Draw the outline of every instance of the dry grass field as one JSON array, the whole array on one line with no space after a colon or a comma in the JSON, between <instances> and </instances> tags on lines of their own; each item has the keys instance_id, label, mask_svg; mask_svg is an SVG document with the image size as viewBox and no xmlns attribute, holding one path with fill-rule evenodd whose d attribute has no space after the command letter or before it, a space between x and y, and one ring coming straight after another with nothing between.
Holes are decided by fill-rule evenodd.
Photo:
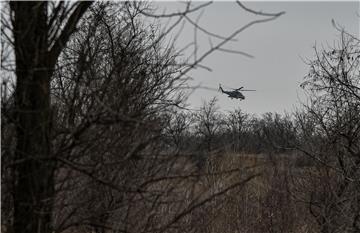
<instances>
[{"instance_id":1,"label":"dry grass field","mask_svg":"<svg viewBox=\"0 0 360 233\"><path fill-rule=\"evenodd\" d=\"M235 189L228 192L222 197L216 200L210 205L203 208L202 215L197 217L206 222L198 232L211 232L215 233L228 232L293 232L295 233L316 232L316 227L313 220L309 219L306 206L293 196L294 178L294 172L298 175L302 173L305 175L307 168L300 168L294 167L296 160L292 155L280 154L281 155L233 154L228 153L224 155L212 158L208 163L207 169L212 169L217 172L230 170L239 169L239 172L226 177L224 176L217 176L211 182L213 188L225 186L239 181L253 174L258 174L260 175L252 179L239 189Z\"/></svg>"}]
</instances>

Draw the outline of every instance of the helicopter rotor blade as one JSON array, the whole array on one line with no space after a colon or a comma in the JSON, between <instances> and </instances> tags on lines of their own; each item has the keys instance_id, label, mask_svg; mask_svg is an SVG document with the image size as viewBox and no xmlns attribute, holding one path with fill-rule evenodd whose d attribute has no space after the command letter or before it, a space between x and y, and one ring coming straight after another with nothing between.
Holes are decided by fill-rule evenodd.
<instances>
[{"instance_id":1,"label":"helicopter rotor blade","mask_svg":"<svg viewBox=\"0 0 360 233\"><path fill-rule=\"evenodd\" d=\"M239 87L241 88L230 88L236 91L241 91L243 87Z\"/></svg>"},{"instance_id":2,"label":"helicopter rotor blade","mask_svg":"<svg viewBox=\"0 0 360 233\"><path fill-rule=\"evenodd\" d=\"M255 90L243 89L245 90L240 90L243 91L257 91Z\"/></svg>"}]
</instances>

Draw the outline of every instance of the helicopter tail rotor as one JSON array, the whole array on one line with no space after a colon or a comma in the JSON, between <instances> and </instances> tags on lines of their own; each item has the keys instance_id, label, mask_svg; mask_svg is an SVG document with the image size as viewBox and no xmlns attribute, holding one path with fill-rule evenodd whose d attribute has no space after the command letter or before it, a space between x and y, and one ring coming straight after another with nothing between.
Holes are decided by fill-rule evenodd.
<instances>
[{"instance_id":1,"label":"helicopter tail rotor","mask_svg":"<svg viewBox=\"0 0 360 233\"><path fill-rule=\"evenodd\" d=\"M219 91L224 92L224 91L221 86L221 84L219 84Z\"/></svg>"}]
</instances>

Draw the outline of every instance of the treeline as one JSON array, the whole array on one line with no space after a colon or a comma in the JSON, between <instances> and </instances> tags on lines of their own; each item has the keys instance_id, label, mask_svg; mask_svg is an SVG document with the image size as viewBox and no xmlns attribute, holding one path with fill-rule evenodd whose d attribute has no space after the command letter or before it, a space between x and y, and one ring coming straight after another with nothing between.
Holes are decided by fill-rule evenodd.
<instances>
[{"instance_id":1,"label":"treeline","mask_svg":"<svg viewBox=\"0 0 360 233\"><path fill-rule=\"evenodd\" d=\"M179 112L170 118L169 122L164 135L171 149L181 152L189 152L200 151L207 153L215 150L230 153L258 154L271 152L278 153L290 152L295 149L294 146L301 142L301 130L298 126L299 123L294 115L288 114L268 113L258 116L246 113L240 109L233 110L226 113L220 112L216 102L216 97L210 101L204 103L200 110L191 112Z\"/></svg>"}]
</instances>

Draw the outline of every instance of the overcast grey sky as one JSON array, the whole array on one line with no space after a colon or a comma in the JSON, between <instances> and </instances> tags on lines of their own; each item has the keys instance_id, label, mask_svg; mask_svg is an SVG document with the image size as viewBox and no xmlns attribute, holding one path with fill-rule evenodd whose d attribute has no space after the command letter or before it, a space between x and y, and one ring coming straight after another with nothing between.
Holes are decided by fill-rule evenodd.
<instances>
[{"instance_id":1,"label":"overcast grey sky","mask_svg":"<svg viewBox=\"0 0 360 233\"><path fill-rule=\"evenodd\" d=\"M332 27L331 18L343 26L351 33L359 36L359 2L352 2L243 2L246 6L252 9L267 12L278 12L283 11L287 13L274 21L256 25L243 32L237 37L238 41L230 44L225 47L244 51L256 57L252 59L238 55L217 52L208 57L203 64L212 68L212 72L199 69L191 72L194 84L201 84L208 87L217 88L219 83L226 86L235 87L243 86L249 89L256 89L256 92L245 92L246 99L242 101L230 99L218 92L201 89L196 90L189 99L192 108L198 108L201 104L215 96L219 99L218 103L222 111L232 110L238 108L250 113L261 114L267 112L277 112L292 111L294 107L299 105L299 98L304 99L302 89L298 88L309 68L300 58L310 58L314 57L313 48L315 43L320 46L334 43L339 33ZM235 29L258 17L254 16L238 7L234 2L215 2L206 8L198 24L210 31L226 35ZM178 41L179 47L193 40L193 27L188 25L183 31ZM166 8L169 12L179 7L179 3L169 2L158 2L160 9ZM200 50L208 48L208 38L199 36L198 39ZM196 19L196 14L191 18Z\"/></svg>"}]
</instances>

